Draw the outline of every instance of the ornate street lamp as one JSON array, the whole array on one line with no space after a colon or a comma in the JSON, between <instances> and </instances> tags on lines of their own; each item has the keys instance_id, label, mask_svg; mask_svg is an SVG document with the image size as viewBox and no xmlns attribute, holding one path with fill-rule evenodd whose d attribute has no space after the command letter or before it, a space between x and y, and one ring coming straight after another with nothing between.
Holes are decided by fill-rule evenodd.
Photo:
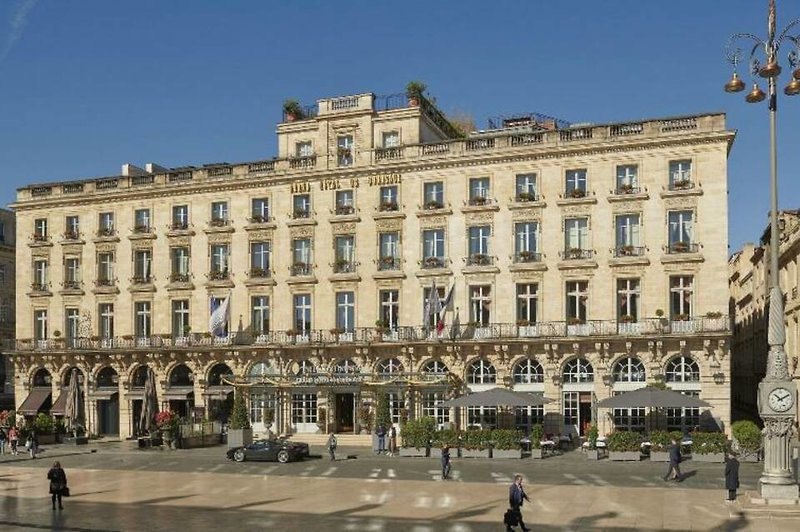
<instances>
[{"instance_id":1,"label":"ornate street lamp","mask_svg":"<svg viewBox=\"0 0 800 532\"><path fill-rule=\"evenodd\" d=\"M794 432L794 403L796 395L796 386L788 373L788 358L784 349L785 333L783 297L779 284L779 229L778 218L776 130L777 97L776 81L782 71L777 58L782 44L787 43L792 49L788 55L789 65L793 68L792 79L784 90L785 95L792 96L800 93L800 68L797 68L800 57L800 36L787 34L800 23L800 19L793 20L776 38L776 11L775 0L769 0L768 37L765 41L751 33L738 33L731 37L726 48L727 59L734 67L733 77L725 86L726 92L740 92L746 87L738 77L736 68L742 57L742 50L736 43L745 43L749 49L750 71L752 79L757 76L768 80L768 103L770 122L771 213L770 218L770 287L768 340L769 348L765 378L759 383L758 396L759 413L764 422L764 459L763 472L760 480L762 497L771 500L790 500L794 503L798 498L798 486L793 480L790 465L790 440ZM748 103L758 103L767 97L754 79L753 88L745 98ZM763 65L759 57L767 61Z\"/></svg>"}]
</instances>

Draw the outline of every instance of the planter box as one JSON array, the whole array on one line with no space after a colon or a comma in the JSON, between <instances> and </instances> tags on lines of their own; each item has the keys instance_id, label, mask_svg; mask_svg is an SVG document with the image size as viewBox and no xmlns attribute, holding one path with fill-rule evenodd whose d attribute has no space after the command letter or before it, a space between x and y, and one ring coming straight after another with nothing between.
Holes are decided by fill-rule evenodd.
<instances>
[{"instance_id":1,"label":"planter box","mask_svg":"<svg viewBox=\"0 0 800 532\"><path fill-rule=\"evenodd\" d=\"M56 443L56 434L42 434L37 436L39 445L54 444ZM21 439L20 442L25 443Z\"/></svg>"},{"instance_id":2,"label":"planter box","mask_svg":"<svg viewBox=\"0 0 800 532\"><path fill-rule=\"evenodd\" d=\"M248 429L228 429L227 440L227 444L228 448L244 446L249 445L253 440L253 432L252 427Z\"/></svg>"},{"instance_id":3,"label":"planter box","mask_svg":"<svg viewBox=\"0 0 800 532\"><path fill-rule=\"evenodd\" d=\"M489 449L477 450L461 449L461 458L489 458L490 454Z\"/></svg>"},{"instance_id":4,"label":"planter box","mask_svg":"<svg viewBox=\"0 0 800 532\"><path fill-rule=\"evenodd\" d=\"M544 458L543 451L541 448L535 448L531 449L531 458L534 459L542 459Z\"/></svg>"},{"instance_id":5,"label":"planter box","mask_svg":"<svg viewBox=\"0 0 800 532\"><path fill-rule=\"evenodd\" d=\"M601 451L597 449L590 449L586 451L587 457L587 459L592 460L599 460L601 456Z\"/></svg>"},{"instance_id":6,"label":"planter box","mask_svg":"<svg viewBox=\"0 0 800 532\"><path fill-rule=\"evenodd\" d=\"M650 462L669 462L669 452L665 451L652 451L651 449L650 456Z\"/></svg>"},{"instance_id":7,"label":"planter box","mask_svg":"<svg viewBox=\"0 0 800 532\"><path fill-rule=\"evenodd\" d=\"M740 461L738 462L755 463L760 462L759 454L755 453L750 453L752 454L741 454L736 458Z\"/></svg>"},{"instance_id":8,"label":"planter box","mask_svg":"<svg viewBox=\"0 0 800 532\"><path fill-rule=\"evenodd\" d=\"M641 454L639 450L635 451L609 451L609 459L612 461L641 461Z\"/></svg>"},{"instance_id":9,"label":"planter box","mask_svg":"<svg viewBox=\"0 0 800 532\"><path fill-rule=\"evenodd\" d=\"M185 437L180 440L179 446L184 449L205 447L214 446L220 443L220 434L207 434L205 435L200 435Z\"/></svg>"},{"instance_id":10,"label":"planter box","mask_svg":"<svg viewBox=\"0 0 800 532\"><path fill-rule=\"evenodd\" d=\"M439 447L430 447L428 457L434 458L441 459L441 454L442 449ZM458 448L450 448L450 453L451 459L456 456L458 456Z\"/></svg>"},{"instance_id":11,"label":"planter box","mask_svg":"<svg viewBox=\"0 0 800 532\"><path fill-rule=\"evenodd\" d=\"M701 454L697 453L693 453L692 460L695 462L724 463L724 454L720 453Z\"/></svg>"},{"instance_id":12,"label":"planter box","mask_svg":"<svg viewBox=\"0 0 800 532\"><path fill-rule=\"evenodd\" d=\"M522 459L522 450L520 449L500 450L502 449L492 449L492 458L499 459Z\"/></svg>"},{"instance_id":13,"label":"planter box","mask_svg":"<svg viewBox=\"0 0 800 532\"><path fill-rule=\"evenodd\" d=\"M404 457L427 457L427 449L423 448L410 448L401 447L399 450L399 456Z\"/></svg>"}]
</instances>

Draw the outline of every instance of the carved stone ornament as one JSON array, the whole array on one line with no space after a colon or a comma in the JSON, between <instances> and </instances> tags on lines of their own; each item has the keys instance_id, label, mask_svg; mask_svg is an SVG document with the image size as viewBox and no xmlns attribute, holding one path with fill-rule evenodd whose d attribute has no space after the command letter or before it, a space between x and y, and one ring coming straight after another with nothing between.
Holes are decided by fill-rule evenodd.
<instances>
[{"instance_id":1,"label":"carved stone ornament","mask_svg":"<svg viewBox=\"0 0 800 532\"><path fill-rule=\"evenodd\" d=\"M665 263L662 265L665 272L676 273L683 273L687 275L696 275L699 271L699 264L695 263Z\"/></svg>"},{"instance_id":2,"label":"carved stone ornament","mask_svg":"<svg viewBox=\"0 0 800 532\"><path fill-rule=\"evenodd\" d=\"M250 241L259 241L272 240L273 230L269 229L263 229L261 230L250 231L248 234Z\"/></svg>"},{"instance_id":3,"label":"carved stone ornament","mask_svg":"<svg viewBox=\"0 0 800 532\"><path fill-rule=\"evenodd\" d=\"M314 233L313 227L309 226L299 226L290 228L291 238L313 237Z\"/></svg>"},{"instance_id":4,"label":"carved stone ornament","mask_svg":"<svg viewBox=\"0 0 800 532\"><path fill-rule=\"evenodd\" d=\"M402 220L398 219L380 219L375 222L376 231L380 232L395 231L400 231L402 228Z\"/></svg>"},{"instance_id":5,"label":"carved stone ornament","mask_svg":"<svg viewBox=\"0 0 800 532\"><path fill-rule=\"evenodd\" d=\"M786 416L780 417L774 416L764 417L764 427L762 430L762 436L775 438L782 437L792 438L795 432L794 421L794 416Z\"/></svg>"},{"instance_id":6,"label":"carved stone ornament","mask_svg":"<svg viewBox=\"0 0 800 532\"><path fill-rule=\"evenodd\" d=\"M45 259L49 259L50 253L49 248L34 248L30 251L32 251L32 257L38 259L42 258Z\"/></svg>"},{"instance_id":7,"label":"carved stone ornament","mask_svg":"<svg viewBox=\"0 0 800 532\"><path fill-rule=\"evenodd\" d=\"M711 340L706 339L703 342L705 354L707 360L711 368L720 368L720 363L717 354L717 345L713 344Z\"/></svg>"},{"instance_id":8,"label":"carved stone ornament","mask_svg":"<svg viewBox=\"0 0 800 532\"><path fill-rule=\"evenodd\" d=\"M589 216L591 212L591 205L575 205L573 206L566 206L561 209L562 214L567 215L574 215Z\"/></svg>"},{"instance_id":9,"label":"carved stone ornament","mask_svg":"<svg viewBox=\"0 0 800 532\"><path fill-rule=\"evenodd\" d=\"M529 208L527 209L521 209L513 211L512 219L516 221L537 221L541 218L542 210L541 208Z\"/></svg>"},{"instance_id":10,"label":"carved stone ornament","mask_svg":"<svg viewBox=\"0 0 800 532\"><path fill-rule=\"evenodd\" d=\"M212 233L208 235L208 242L215 244L230 244L231 238L229 233Z\"/></svg>"},{"instance_id":11,"label":"carved stone ornament","mask_svg":"<svg viewBox=\"0 0 800 532\"><path fill-rule=\"evenodd\" d=\"M95 244L95 248L97 252L114 252L116 248L116 243L112 242L100 242Z\"/></svg>"},{"instance_id":12,"label":"carved stone ornament","mask_svg":"<svg viewBox=\"0 0 800 532\"><path fill-rule=\"evenodd\" d=\"M350 222L348 223L338 223L332 225L332 230L333 234L351 234L355 233L356 229L356 223Z\"/></svg>"},{"instance_id":13,"label":"carved stone ornament","mask_svg":"<svg viewBox=\"0 0 800 532\"><path fill-rule=\"evenodd\" d=\"M640 214L641 208L641 202L627 201L621 201L623 202L612 203L612 212L617 213L636 213Z\"/></svg>"},{"instance_id":14,"label":"carved stone ornament","mask_svg":"<svg viewBox=\"0 0 800 532\"><path fill-rule=\"evenodd\" d=\"M169 237L169 245L173 247L184 246L182 247L187 247L191 245L191 237L186 235L181 235L179 236L173 236Z\"/></svg>"},{"instance_id":15,"label":"carved stone ornament","mask_svg":"<svg viewBox=\"0 0 800 532\"><path fill-rule=\"evenodd\" d=\"M420 226L423 228L438 228L446 226L446 218L443 216L432 216L430 217L425 217L420 219Z\"/></svg>"},{"instance_id":16,"label":"carved stone ornament","mask_svg":"<svg viewBox=\"0 0 800 532\"><path fill-rule=\"evenodd\" d=\"M697 201L695 197L677 197L673 198L664 198L664 208L667 209L689 209L687 210L695 209L697 205Z\"/></svg>"},{"instance_id":17,"label":"carved stone ornament","mask_svg":"<svg viewBox=\"0 0 800 532\"><path fill-rule=\"evenodd\" d=\"M533 280L541 282L543 278L543 274L539 271L529 270L520 270L512 273L512 278L515 280Z\"/></svg>"},{"instance_id":18,"label":"carved stone ornament","mask_svg":"<svg viewBox=\"0 0 800 532\"><path fill-rule=\"evenodd\" d=\"M494 217L494 213L490 211L484 212L466 213L465 222L467 225L487 222L491 223Z\"/></svg>"},{"instance_id":19,"label":"carved stone ornament","mask_svg":"<svg viewBox=\"0 0 800 532\"><path fill-rule=\"evenodd\" d=\"M614 268L614 272L617 274L626 274L644 275L644 267L639 265L627 265L625 266L619 266Z\"/></svg>"},{"instance_id":20,"label":"carved stone ornament","mask_svg":"<svg viewBox=\"0 0 800 532\"><path fill-rule=\"evenodd\" d=\"M131 243L131 248L135 250L148 250L152 252L152 241L148 240L132 240Z\"/></svg>"}]
</instances>

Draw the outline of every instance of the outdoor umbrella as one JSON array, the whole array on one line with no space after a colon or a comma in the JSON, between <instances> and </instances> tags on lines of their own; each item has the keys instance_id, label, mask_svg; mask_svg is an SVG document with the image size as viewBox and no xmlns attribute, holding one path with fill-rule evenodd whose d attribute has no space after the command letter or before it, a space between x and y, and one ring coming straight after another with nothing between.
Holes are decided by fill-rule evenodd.
<instances>
[{"instance_id":1,"label":"outdoor umbrella","mask_svg":"<svg viewBox=\"0 0 800 532\"><path fill-rule=\"evenodd\" d=\"M676 391L649 386L634 390L625 392L598 402L597 406L603 408L647 408L651 409L656 408L693 408L712 407L709 403L692 396L682 394Z\"/></svg>"},{"instance_id":2,"label":"outdoor umbrella","mask_svg":"<svg viewBox=\"0 0 800 532\"><path fill-rule=\"evenodd\" d=\"M443 402L437 405L443 407L515 407L538 406L551 402L551 400L545 398L540 394L534 394L523 392L517 392L502 388L493 388L485 391L473 393Z\"/></svg>"},{"instance_id":3,"label":"outdoor umbrella","mask_svg":"<svg viewBox=\"0 0 800 532\"><path fill-rule=\"evenodd\" d=\"M145 382L143 400L141 413L139 421L139 433L150 433L156 429L155 419L158 402L155 385L155 375L153 369L148 367L147 376Z\"/></svg>"},{"instance_id":4,"label":"outdoor umbrella","mask_svg":"<svg viewBox=\"0 0 800 532\"><path fill-rule=\"evenodd\" d=\"M78 369L74 367L71 371L70 380L67 392L67 396L65 408L65 417L67 420L68 428L73 432L73 436L77 437L78 428L82 426L83 417L82 412L82 398L78 380Z\"/></svg>"}]
</instances>

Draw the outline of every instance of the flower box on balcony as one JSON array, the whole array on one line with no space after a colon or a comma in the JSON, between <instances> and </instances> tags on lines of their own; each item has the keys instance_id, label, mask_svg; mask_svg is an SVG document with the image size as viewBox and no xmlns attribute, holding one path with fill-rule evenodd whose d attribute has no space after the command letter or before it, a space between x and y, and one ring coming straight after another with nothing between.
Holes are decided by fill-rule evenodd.
<instances>
[{"instance_id":1,"label":"flower box on balcony","mask_svg":"<svg viewBox=\"0 0 800 532\"><path fill-rule=\"evenodd\" d=\"M629 184L623 184L619 185L618 190L617 189L618 194L630 194L634 193L636 189L633 185Z\"/></svg>"},{"instance_id":2,"label":"flower box on balcony","mask_svg":"<svg viewBox=\"0 0 800 532\"><path fill-rule=\"evenodd\" d=\"M226 280L229 278L229 272L226 270L212 270L209 274L209 280L213 281Z\"/></svg>"},{"instance_id":3,"label":"flower box on balcony","mask_svg":"<svg viewBox=\"0 0 800 532\"><path fill-rule=\"evenodd\" d=\"M386 257L381 257L379 264L381 270L397 269L398 261L397 257L388 256Z\"/></svg>"},{"instance_id":4,"label":"flower box on balcony","mask_svg":"<svg viewBox=\"0 0 800 532\"><path fill-rule=\"evenodd\" d=\"M149 225L136 225L134 228L134 233L150 233L150 229L151 229Z\"/></svg>"},{"instance_id":5,"label":"flower box on balcony","mask_svg":"<svg viewBox=\"0 0 800 532\"><path fill-rule=\"evenodd\" d=\"M434 210L441 209L443 208L443 204L437 201L433 200L426 202L423 207L426 210Z\"/></svg>"},{"instance_id":6,"label":"flower box on balcony","mask_svg":"<svg viewBox=\"0 0 800 532\"><path fill-rule=\"evenodd\" d=\"M670 248L673 253L685 253L689 251L690 247L687 242L679 241L680 242L675 242L671 244Z\"/></svg>"},{"instance_id":7,"label":"flower box on balcony","mask_svg":"<svg viewBox=\"0 0 800 532\"><path fill-rule=\"evenodd\" d=\"M394 201L383 201L379 206L379 211L383 212L392 211L397 211L399 208L398 203Z\"/></svg>"},{"instance_id":8,"label":"flower box on balcony","mask_svg":"<svg viewBox=\"0 0 800 532\"><path fill-rule=\"evenodd\" d=\"M586 196L586 191L580 188L573 188L568 194L569 197L574 198L582 198Z\"/></svg>"},{"instance_id":9,"label":"flower box on balcony","mask_svg":"<svg viewBox=\"0 0 800 532\"><path fill-rule=\"evenodd\" d=\"M626 245L618 248L619 255L622 256L633 256L635 253L636 249L634 246L630 245Z\"/></svg>"},{"instance_id":10,"label":"flower box on balcony","mask_svg":"<svg viewBox=\"0 0 800 532\"><path fill-rule=\"evenodd\" d=\"M254 268L250 270L250 277L253 278L262 278L269 277L269 271L265 269L261 268Z\"/></svg>"},{"instance_id":11,"label":"flower box on balcony","mask_svg":"<svg viewBox=\"0 0 800 532\"><path fill-rule=\"evenodd\" d=\"M310 214L309 210L308 209L296 208L293 212L293 218L297 219L308 218Z\"/></svg>"},{"instance_id":12,"label":"flower box on balcony","mask_svg":"<svg viewBox=\"0 0 800 532\"><path fill-rule=\"evenodd\" d=\"M491 264L491 258L484 254L472 254L469 259L469 265L476 266L483 266Z\"/></svg>"},{"instance_id":13,"label":"flower box on balcony","mask_svg":"<svg viewBox=\"0 0 800 532\"><path fill-rule=\"evenodd\" d=\"M672 186L673 190L683 190L687 189L691 187L691 181L688 179L679 179L681 180L676 180L674 181Z\"/></svg>"},{"instance_id":14,"label":"flower box on balcony","mask_svg":"<svg viewBox=\"0 0 800 532\"><path fill-rule=\"evenodd\" d=\"M625 315L620 316L620 322L625 323L632 323L636 321L635 317L629 314L625 314Z\"/></svg>"},{"instance_id":15,"label":"flower box on balcony","mask_svg":"<svg viewBox=\"0 0 800 532\"><path fill-rule=\"evenodd\" d=\"M519 253L519 258L521 262L535 262L537 259L538 253L531 251L523 251Z\"/></svg>"},{"instance_id":16,"label":"flower box on balcony","mask_svg":"<svg viewBox=\"0 0 800 532\"><path fill-rule=\"evenodd\" d=\"M569 248L566 254L568 259L578 259L582 258L584 251L583 249L579 248Z\"/></svg>"},{"instance_id":17,"label":"flower box on balcony","mask_svg":"<svg viewBox=\"0 0 800 532\"><path fill-rule=\"evenodd\" d=\"M64 239L67 240L76 240L79 238L79 234L77 232L73 231L65 231L63 235Z\"/></svg>"},{"instance_id":18,"label":"flower box on balcony","mask_svg":"<svg viewBox=\"0 0 800 532\"><path fill-rule=\"evenodd\" d=\"M351 215L354 214L355 210L353 206L349 205L341 205L336 207L335 214L339 216Z\"/></svg>"},{"instance_id":19,"label":"flower box on balcony","mask_svg":"<svg viewBox=\"0 0 800 532\"><path fill-rule=\"evenodd\" d=\"M517 202L529 202L536 201L536 195L535 193L527 192L521 192L517 194L516 199Z\"/></svg>"},{"instance_id":20,"label":"flower box on balcony","mask_svg":"<svg viewBox=\"0 0 800 532\"><path fill-rule=\"evenodd\" d=\"M488 203L488 199L486 197L482 196L474 196L469 199L469 205L472 206L482 206L487 204Z\"/></svg>"},{"instance_id":21,"label":"flower box on balcony","mask_svg":"<svg viewBox=\"0 0 800 532\"><path fill-rule=\"evenodd\" d=\"M267 217L258 214L254 214L249 218L249 222L255 224L265 223L269 221Z\"/></svg>"},{"instance_id":22,"label":"flower box on balcony","mask_svg":"<svg viewBox=\"0 0 800 532\"><path fill-rule=\"evenodd\" d=\"M223 218L212 218L209 223L211 227L223 227L227 225L228 225L228 220Z\"/></svg>"},{"instance_id":23,"label":"flower box on balcony","mask_svg":"<svg viewBox=\"0 0 800 532\"><path fill-rule=\"evenodd\" d=\"M444 268L444 260L438 257L426 257L424 261L424 268Z\"/></svg>"}]
</instances>

